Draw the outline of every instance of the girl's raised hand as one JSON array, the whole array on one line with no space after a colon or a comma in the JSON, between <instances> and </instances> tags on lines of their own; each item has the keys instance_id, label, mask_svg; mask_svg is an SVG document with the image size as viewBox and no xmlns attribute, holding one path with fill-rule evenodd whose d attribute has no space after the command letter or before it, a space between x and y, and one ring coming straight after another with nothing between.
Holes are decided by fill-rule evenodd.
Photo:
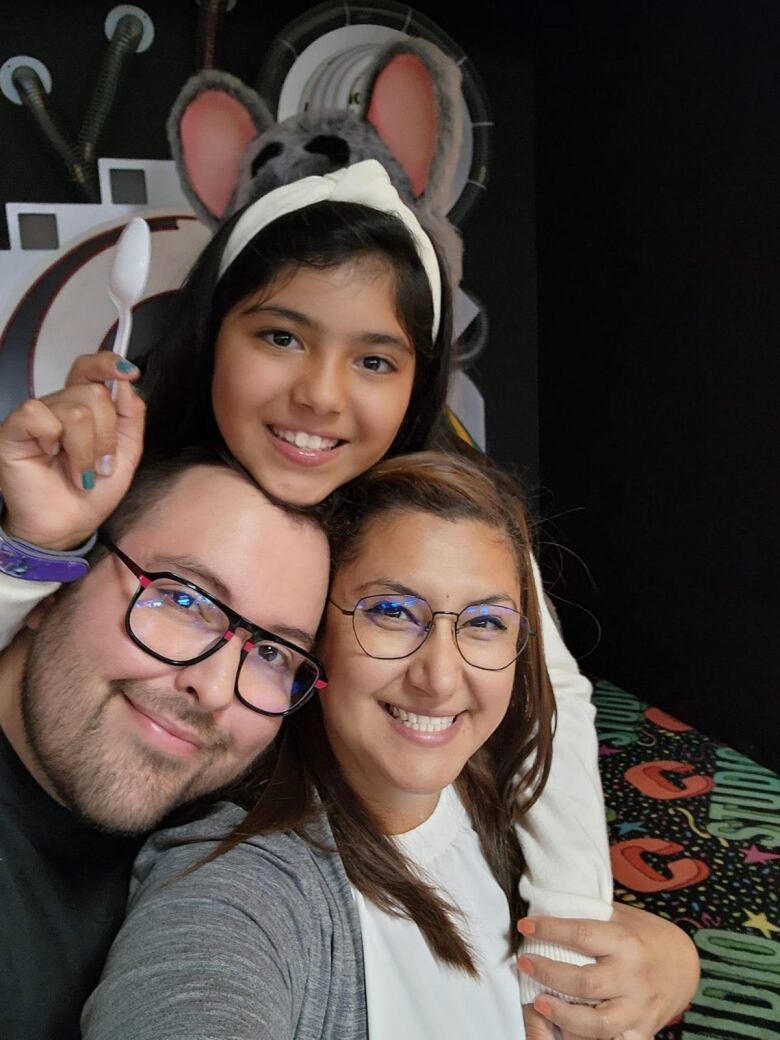
<instances>
[{"instance_id":1,"label":"girl's raised hand","mask_svg":"<svg viewBox=\"0 0 780 1040\"><path fill-rule=\"evenodd\" d=\"M86 540L114 509L128 489L142 452L145 406L130 384L139 370L113 353L103 352L76 360L64 389L43 398L25 401L0 424L0 486L5 502L2 525L9 535L41 547L56 550L73 548ZM114 403L104 381L117 380L117 398Z\"/></svg>"},{"instance_id":2,"label":"girl's raised hand","mask_svg":"<svg viewBox=\"0 0 780 1040\"><path fill-rule=\"evenodd\" d=\"M519 971L532 976L544 986L592 1004L570 1003L547 994L537 997L533 1005L523 1008L529 1040L553 1040L552 1024L559 1026L563 1040L651 1040L655 1033L686 1008L695 991L699 977L699 962L694 944L683 931L667 920L635 908L615 904L610 922L544 917L523 920L518 927L538 940L565 946L595 958L596 964L577 966L523 953L518 960Z\"/></svg>"},{"instance_id":3,"label":"girl's raised hand","mask_svg":"<svg viewBox=\"0 0 780 1040\"><path fill-rule=\"evenodd\" d=\"M113 380L132 382L138 378L140 371L133 363L110 351L101 350L93 353L78 356L71 366L65 383L66 387L80 384L103 383Z\"/></svg>"}]
</instances>

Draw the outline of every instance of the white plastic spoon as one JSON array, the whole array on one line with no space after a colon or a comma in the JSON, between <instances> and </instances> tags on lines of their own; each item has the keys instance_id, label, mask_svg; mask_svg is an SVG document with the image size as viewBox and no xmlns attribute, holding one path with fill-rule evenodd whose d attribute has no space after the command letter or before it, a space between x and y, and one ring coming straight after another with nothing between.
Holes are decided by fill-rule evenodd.
<instances>
[{"instance_id":1,"label":"white plastic spoon","mask_svg":"<svg viewBox=\"0 0 780 1040\"><path fill-rule=\"evenodd\" d=\"M122 357L126 357L132 326L132 309L141 299L148 277L151 255L150 229L144 218L136 217L127 224L118 240L109 274L108 285L109 294L118 312L118 322L113 351ZM117 386L116 381L111 381L111 399L116 400Z\"/></svg>"}]
</instances>

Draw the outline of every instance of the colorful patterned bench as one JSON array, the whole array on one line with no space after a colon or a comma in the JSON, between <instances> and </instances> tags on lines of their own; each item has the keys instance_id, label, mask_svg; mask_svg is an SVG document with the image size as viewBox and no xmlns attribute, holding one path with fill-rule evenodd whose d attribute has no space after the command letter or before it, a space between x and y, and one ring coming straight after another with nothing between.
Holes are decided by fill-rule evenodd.
<instances>
[{"instance_id":1,"label":"colorful patterned bench","mask_svg":"<svg viewBox=\"0 0 780 1040\"><path fill-rule=\"evenodd\" d=\"M687 725L603 680L595 683L601 771L607 806L616 899L656 913L682 926L695 941L702 963L702 980L688 1011L658 1034L660 1040L780 1040L780 776L726 746L714 742Z\"/></svg>"}]
</instances>

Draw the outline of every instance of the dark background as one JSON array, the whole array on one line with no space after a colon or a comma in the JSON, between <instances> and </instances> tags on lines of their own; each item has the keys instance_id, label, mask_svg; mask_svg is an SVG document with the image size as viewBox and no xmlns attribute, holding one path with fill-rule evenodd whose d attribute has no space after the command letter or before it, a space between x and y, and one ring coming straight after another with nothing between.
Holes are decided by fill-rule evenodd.
<instances>
[{"instance_id":1,"label":"dark background","mask_svg":"<svg viewBox=\"0 0 780 1040\"><path fill-rule=\"evenodd\" d=\"M542 557L572 648L588 671L608 678L769 765L780 768L780 715L776 692L778 628L776 403L778 392L777 331L780 320L779 201L780 13L775 2L648 2L461 5L429 0L416 5L464 47L484 81L496 122L490 186L466 226L466 282L484 301L492 323L490 347L475 372L487 400L489 449L500 461L524 468L544 521ZM113 157L166 158L165 116L184 79L195 69L196 4L190 0L141 0L157 31L152 49L135 58L100 150ZM43 59L54 77L53 100L73 133L83 116L105 44L102 24L113 3L41 0L23 5L0 0L1 62L18 53ZM22 110L0 96L0 201L79 201ZM240 2L224 19L219 52L220 66L252 83L273 35L311 4ZM0 248L8 248L4 220L0 219Z\"/></svg>"}]
</instances>

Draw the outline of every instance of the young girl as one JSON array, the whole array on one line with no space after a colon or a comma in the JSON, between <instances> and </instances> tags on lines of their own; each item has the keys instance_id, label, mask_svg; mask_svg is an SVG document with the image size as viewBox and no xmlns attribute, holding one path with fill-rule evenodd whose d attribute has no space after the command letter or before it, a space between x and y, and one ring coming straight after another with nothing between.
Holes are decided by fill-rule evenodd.
<instances>
[{"instance_id":1,"label":"young girl","mask_svg":"<svg viewBox=\"0 0 780 1040\"><path fill-rule=\"evenodd\" d=\"M206 249L176 301L170 333L152 354L144 381L149 417L146 450L169 455L188 445L215 445L231 452L270 497L297 506L315 504L386 456L425 448L440 430L450 363L449 298L432 242L376 162L368 161L323 177L313 177L272 191L233 217ZM36 561L36 547L46 550L45 564L67 549L73 557L126 490L142 447L143 407L131 390L127 363L106 352L76 362L69 387L41 401L26 402L0 426L0 483L10 507L0 521L26 559ZM535 569L545 660L556 697L557 720L550 776L543 795L525 817L522 837L526 866L520 890L535 914L606 919L612 912L611 877L589 686L565 647L545 605ZM57 586L50 581L20 581L17 570L0 584L0 641L6 642L29 609ZM588 959L536 936L528 947L578 965ZM120 383L115 407L103 383L110 378ZM539 989L538 980L524 980L528 1001Z\"/></svg>"},{"instance_id":2,"label":"young girl","mask_svg":"<svg viewBox=\"0 0 780 1040\"><path fill-rule=\"evenodd\" d=\"M82 1024L85 1040L316 1038L346 1040L516 1038L522 1004L514 958L521 946L515 922L525 910L517 888L525 863L515 827L539 796L550 765L554 702L544 663L528 531L518 500L475 465L450 456L424 453L382 462L354 488L348 518L333 539L334 573L320 650L329 676L328 688L286 721L260 767L258 801L244 818L236 806L224 806L207 820L160 834L141 852L128 918L110 954L102 982L86 1006ZM682 933L666 924L664 1009L669 1015L683 1007L697 979Z\"/></svg>"}]
</instances>

